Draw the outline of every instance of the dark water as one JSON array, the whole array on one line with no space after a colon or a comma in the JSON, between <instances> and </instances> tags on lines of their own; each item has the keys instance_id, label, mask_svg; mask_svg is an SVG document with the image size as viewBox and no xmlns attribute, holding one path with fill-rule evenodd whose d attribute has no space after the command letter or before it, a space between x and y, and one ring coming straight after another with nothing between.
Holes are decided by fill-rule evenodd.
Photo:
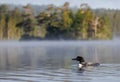
<instances>
[{"instance_id":1,"label":"dark water","mask_svg":"<svg viewBox=\"0 0 120 82\"><path fill-rule=\"evenodd\" d=\"M120 77L119 79L120 73L120 45L119 40L114 40L116 41L52 41L32 42L0 42L0 82L120 82ZM86 68L82 71L79 71L77 67L78 62L72 61L71 59L79 55L82 56L86 59L86 61L96 62L100 62L102 64L98 67L92 67Z\"/></svg>"}]
</instances>

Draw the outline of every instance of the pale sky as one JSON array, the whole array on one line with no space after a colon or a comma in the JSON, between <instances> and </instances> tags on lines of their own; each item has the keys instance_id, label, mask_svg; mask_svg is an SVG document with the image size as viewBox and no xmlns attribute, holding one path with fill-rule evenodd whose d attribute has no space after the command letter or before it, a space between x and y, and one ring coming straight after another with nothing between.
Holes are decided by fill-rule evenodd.
<instances>
[{"instance_id":1,"label":"pale sky","mask_svg":"<svg viewBox=\"0 0 120 82\"><path fill-rule=\"evenodd\" d=\"M0 0L0 3L4 3L15 4L20 4L24 5L28 4L41 5L53 4L59 6L63 5L65 2L70 2L70 6L73 7L77 6L78 7L79 7L81 3L88 3L88 5L92 8L105 8L116 9L120 9L120 0Z\"/></svg>"}]
</instances>

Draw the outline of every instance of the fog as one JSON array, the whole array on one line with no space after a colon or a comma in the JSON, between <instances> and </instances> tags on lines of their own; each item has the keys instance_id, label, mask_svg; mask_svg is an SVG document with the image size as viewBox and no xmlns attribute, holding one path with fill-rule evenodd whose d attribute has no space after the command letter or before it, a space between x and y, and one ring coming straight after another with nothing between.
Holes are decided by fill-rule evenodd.
<instances>
[{"instance_id":1,"label":"fog","mask_svg":"<svg viewBox=\"0 0 120 82\"><path fill-rule=\"evenodd\" d=\"M74 63L71 59L79 55L84 57L86 61L97 62L104 63L102 64L109 63L120 64L120 43L119 39L113 39L115 40L110 40L106 41L102 40L103 41L27 41L29 42L25 41L1 41L0 44L0 69L11 69L26 68L30 68L46 67L50 67L52 66L54 68L63 66L64 67L68 67Z\"/></svg>"}]
</instances>

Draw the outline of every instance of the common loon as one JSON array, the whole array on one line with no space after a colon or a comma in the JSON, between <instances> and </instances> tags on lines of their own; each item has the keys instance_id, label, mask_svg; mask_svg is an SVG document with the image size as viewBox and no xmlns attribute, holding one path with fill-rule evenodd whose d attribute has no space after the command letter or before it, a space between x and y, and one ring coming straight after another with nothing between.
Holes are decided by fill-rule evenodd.
<instances>
[{"instance_id":1,"label":"common loon","mask_svg":"<svg viewBox=\"0 0 120 82\"><path fill-rule=\"evenodd\" d=\"M84 58L81 56L76 56L78 57L71 59L74 60L79 61L79 67L80 69L84 67L91 66L99 66L101 64L97 63L85 62Z\"/></svg>"}]
</instances>

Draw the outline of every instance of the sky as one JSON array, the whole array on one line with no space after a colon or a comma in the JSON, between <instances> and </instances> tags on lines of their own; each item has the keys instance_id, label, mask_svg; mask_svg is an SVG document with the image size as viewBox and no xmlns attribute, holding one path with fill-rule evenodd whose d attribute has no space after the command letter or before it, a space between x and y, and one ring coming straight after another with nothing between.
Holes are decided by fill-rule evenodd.
<instances>
[{"instance_id":1,"label":"sky","mask_svg":"<svg viewBox=\"0 0 120 82\"><path fill-rule=\"evenodd\" d=\"M42 5L53 4L57 6L61 6L66 2L70 2L70 6L73 7L78 6L76 7L80 7L80 4L83 3L87 3L90 7L95 9L96 8L100 8L115 9L120 9L120 0L0 0L0 3L4 4L2 3L4 3L22 5L30 4L37 5Z\"/></svg>"}]
</instances>

